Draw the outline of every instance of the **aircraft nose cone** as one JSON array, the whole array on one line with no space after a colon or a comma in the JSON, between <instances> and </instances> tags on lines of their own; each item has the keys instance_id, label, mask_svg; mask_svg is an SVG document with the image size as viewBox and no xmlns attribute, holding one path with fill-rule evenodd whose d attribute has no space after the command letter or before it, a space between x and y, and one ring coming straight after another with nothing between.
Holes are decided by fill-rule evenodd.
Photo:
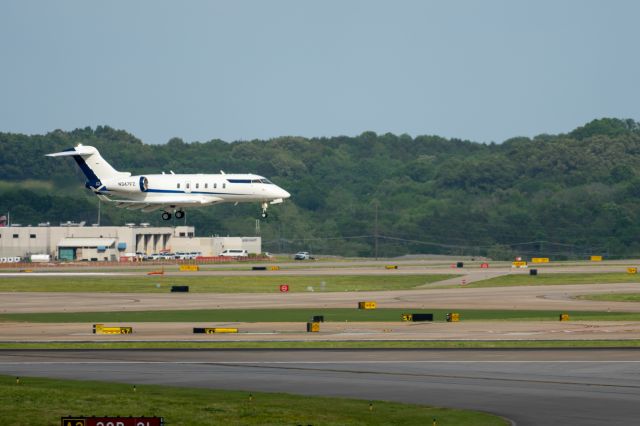
<instances>
[{"instance_id":1,"label":"aircraft nose cone","mask_svg":"<svg viewBox=\"0 0 640 426\"><path fill-rule=\"evenodd\" d=\"M285 190L281 188L280 187L281 194L281 198L285 199L290 197L290 193Z\"/></svg>"}]
</instances>

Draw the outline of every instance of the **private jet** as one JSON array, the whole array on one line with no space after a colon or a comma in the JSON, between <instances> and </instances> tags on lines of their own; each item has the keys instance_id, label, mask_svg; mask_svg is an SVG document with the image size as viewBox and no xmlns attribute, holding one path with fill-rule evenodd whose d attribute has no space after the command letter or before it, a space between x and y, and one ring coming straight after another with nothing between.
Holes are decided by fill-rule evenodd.
<instances>
[{"instance_id":1,"label":"private jet","mask_svg":"<svg viewBox=\"0 0 640 426\"><path fill-rule=\"evenodd\" d=\"M74 159L87 178L85 186L96 194L101 200L115 203L116 207L133 210L138 209L144 212L150 212L162 209L162 220L170 220L173 214L178 219L184 217L184 208L205 206L222 203L259 202L262 208L262 218L267 218L267 209L269 205L282 203L290 194L264 177L253 174L227 174L222 171L218 174L176 174L172 171L168 173L131 176L130 172L121 172L116 170L103 158L95 147L80 145L57 153L45 154L50 157L70 156Z\"/></svg>"}]
</instances>

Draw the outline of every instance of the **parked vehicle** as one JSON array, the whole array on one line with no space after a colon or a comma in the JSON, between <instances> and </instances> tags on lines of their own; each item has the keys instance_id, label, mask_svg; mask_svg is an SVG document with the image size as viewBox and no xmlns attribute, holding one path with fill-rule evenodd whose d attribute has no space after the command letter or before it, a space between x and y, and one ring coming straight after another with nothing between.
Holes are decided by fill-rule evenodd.
<instances>
[{"instance_id":1,"label":"parked vehicle","mask_svg":"<svg viewBox=\"0 0 640 426\"><path fill-rule=\"evenodd\" d=\"M245 249L225 249L224 251L219 254L219 256L226 257L248 257L248 251Z\"/></svg>"},{"instance_id":2,"label":"parked vehicle","mask_svg":"<svg viewBox=\"0 0 640 426\"><path fill-rule=\"evenodd\" d=\"M31 262L37 263L38 262L50 262L51 260L51 256L48 254L32 254L30 257Z\"/></svg>"},{"instance_id":3,"label":"parked vehicle","mask_svg":"<svg viewBox=\"0 0 640 426\"><path fill-rule=\"evenodd\" d=\"M294 255L294 260L310 260L314 258L310 256L309 252L299 252Z\"/></svg>"}]
</instances>

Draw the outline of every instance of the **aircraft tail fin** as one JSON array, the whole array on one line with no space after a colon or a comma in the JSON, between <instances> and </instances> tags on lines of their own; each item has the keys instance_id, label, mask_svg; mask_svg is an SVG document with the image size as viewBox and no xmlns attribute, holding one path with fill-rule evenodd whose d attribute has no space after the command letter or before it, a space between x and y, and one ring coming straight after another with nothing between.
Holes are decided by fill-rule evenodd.
<instances>
[{"instance_id":1,"label":"aircraft tail fin","mask_svg":"<svg viewBox=\"0 0 640 426\"><path fill-rule=\"evenodd\" d=\"M103 158L95 147L80 145L57 153L45 154L51 157L68 156L72 156L87 178L86 187L100 188L101 182L115 178L121 178L130 176L130 172L120 172L116 170Z\"/></svg>"}]
</instances>

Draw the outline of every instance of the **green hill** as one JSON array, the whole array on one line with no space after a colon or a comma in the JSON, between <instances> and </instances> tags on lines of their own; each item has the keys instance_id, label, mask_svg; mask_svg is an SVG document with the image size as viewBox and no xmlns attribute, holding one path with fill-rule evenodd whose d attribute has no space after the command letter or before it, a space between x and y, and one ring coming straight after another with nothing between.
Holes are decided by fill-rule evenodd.
<instances>
[{"instance_id":1,"label":"green hill","mask_svg":"<svg viewBox=\"0 0 640 426\"><path fill-rule=\"evenodd\" d=\"M378 204L379 255L386 256L416 253L483 255L505 258L514 254L541 255L562 258L599 254L615 257L640 255L640 177L637 170L640 158L640 124L634 121L605 118L593 121L566 134L512 138L501 144L483 144L435 136L379 135L369 131L355 137L311 138L289 137L228 143L220 140L186 143L176 137L163 145L146 145L127 132L104 126L30 136L0 132L0 213L10 210L13 221L24 225L71 220L96 221L98 200L84 186L84 177L72 161L48 159L43 155L79 144L94 145L115 168L139 174L173 170L177 173L204 172L253 172L266 176L293 194L290 200L271 209L268 221L261 223L264 250L290 252L304 248L317 253L368 256L374 255L375 211ZM188 210L187 223L195 225L199 235L254 234L260 207L240 204ZM123 211L103 204L102 223L146 222L162 224L159 214Z\"/></svg>"}]
</instances>

